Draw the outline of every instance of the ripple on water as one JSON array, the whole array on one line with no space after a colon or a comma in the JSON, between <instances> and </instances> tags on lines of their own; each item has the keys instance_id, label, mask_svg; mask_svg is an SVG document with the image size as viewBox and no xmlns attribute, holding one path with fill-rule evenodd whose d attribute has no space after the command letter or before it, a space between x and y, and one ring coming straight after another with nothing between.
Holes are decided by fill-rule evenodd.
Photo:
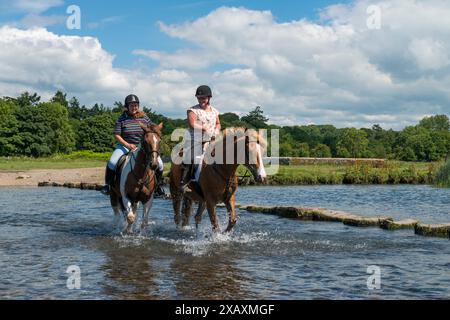
<instances>
[{"instance_id":1,"label":"ripple on water","mask_svg":"<svg viewBox=\"0 0 450 320\"><path fill-rule=\"evenodd\" d=\"M0 265L7 276L0 279L1 298L50 299L249 299L347 299L450 298L450 251L448 240L419 237L408 231L391 232L375 228L362 229L349 227L339 223L304 222L238 211L238 224L231 234L212 234L210 222L206 218L198 230L193 226L180 231L173 226L171 202L156 200L150 215L151 223L145 234L122 237L112 231L113 216L107 199L96 192L65 189L32 188L28 189L1 189L0 196L2 223L0 227ZM327 207L353 212L363 210L370 215L394 212L400 217L413 213L434 221L446 220L448 216L449 191L420 186L377 187L332 186L328 187L262 188L243 188L238 191L238 202L272 205L275 198L280 206L288 204ZM82 273L82 290L69 292L66 287L67 276L66 271L69 265L79 265ZM371 265L380 266L382 278L382 291L367 290L367 268ZM224 209L218 209L221 230L227 226L227 215Z\"/></svg>"}]
</instances>

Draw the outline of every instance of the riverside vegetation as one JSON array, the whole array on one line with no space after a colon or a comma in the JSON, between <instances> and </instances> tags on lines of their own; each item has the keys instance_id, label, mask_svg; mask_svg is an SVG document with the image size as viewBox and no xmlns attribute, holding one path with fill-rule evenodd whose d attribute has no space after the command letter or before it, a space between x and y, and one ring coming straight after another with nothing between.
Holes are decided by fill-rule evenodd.
<instances>
[{"instance_id":1,"label":"riverside vegetation","mask_svg":"<svg viewBox=\"0 0 450 320\"><path fill-rule=\"evenodd\" d=\"M295 184L338 184L342 183L361 184L390 184L409 183L426 184L435 182L441 186L450 186L449 165L442 165L442 160L450 151L450 121L447 115L437 115L424 118L416 125L407 127L400 131L386 130L376 124L371 128L337 128L332 125L312 125L282 126L270 125L261 107L257 106L245 116L239 116L233 113L225 113L220 116L223 128L237 126L259 129L278 129L280 134L280 156L285 157L344 158L370 158L389 159L382 166L367 163L358 163L351 165L331 165L321 164L294 166L281 166L278 174L270 177L269 183L286 185ZM96 104L91 107L81 106L78 100L74 97L68 101L65 93L59 91L47 102L41 102L41 98L37 93L31 94L26 92L17 97L8 97L0 98L0 170L57 169L72 168L103 167L113 149L115 143L112 133L113 124L123 111L123 103L117 102L111 107ZM178 142L170 141L170 134L177 128L185 128L186 122L182 119L172 119L155 112L157 106L150 108L142 106L143 110L155 123L164 122L162 154L168 156L171 150ZM242 183L250 183L243 179Z\"/></svg>"}]
</instances>

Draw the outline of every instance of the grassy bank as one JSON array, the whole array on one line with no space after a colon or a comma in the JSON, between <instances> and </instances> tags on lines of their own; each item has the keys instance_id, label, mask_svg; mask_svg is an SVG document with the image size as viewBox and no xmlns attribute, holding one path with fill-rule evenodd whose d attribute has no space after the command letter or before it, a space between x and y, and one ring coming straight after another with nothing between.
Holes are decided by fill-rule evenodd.
<instances>
[{"instance_id":1,"label":"grassy bank","mask_svg":"<svg viewBox=\"0 0 450 320\"><path fill-rule=\"evenodd\" d=\"M41 169L66 169L87 168L104 167L111 154L109 153L78 152L67 155L56 155L49 157L39 158L17 157L0 157L0 170L11 171Z\"/></svg>"},{"instance_id":2,"label":"grassy bank","mask_svg":"<svg viewBox=\"0 0 450 320\"><path fill-rule=\"evenodd\" d=\"M439 168L436 175L436 180L435 182L436 186L441 187L445 187L450 188L450 160L445 163L442 164Z\"/></svg>"},{"instance_id":3,"label":"grassy bank","mask_svg":"<svg viewBox=\"0 0 450 320\"><path fill-rule=\"evenodd\" d=\"M274 176L268 176L268 182L271 185L307 185L330 184L432 184L439 164L437 163L419 163L392 161L387 161L383 166L373 166L369 164L341 165L324 165L280 166L279 172ZM243 184L252 184L251 180L246 178ZM240 175L243 175L244 170L240 170Z\"/></svg>"},{"instance_id":4,"label":"grassy bank","mask_svg":"<svg viewBox=\"0 0 450 320\"><path fill-rule=\"evenodd\" d=\"M351 165L336 165L324 164L280 166L278 174L274 176L269 176L268 181L269 185L305 185L328 184L430 184L434 183L436 173L443 163L427 163L388 161L381 165L373 165L369 163L362 163ZM0 158L0 170L12 171L17 170L48 169L66 169L104 167L111 154L109 153L78 152L68 155L58 155L47 158ZM238 173L241 176L245 175L246 169L241 166ZM242 184L252 184L252 179L244 178ZM171 166L170 165L166 163L165 168L166 174ZM450 165L446 165L449 167L446 172L448 173L450 169Z\"/></svg>"}]
</instances>

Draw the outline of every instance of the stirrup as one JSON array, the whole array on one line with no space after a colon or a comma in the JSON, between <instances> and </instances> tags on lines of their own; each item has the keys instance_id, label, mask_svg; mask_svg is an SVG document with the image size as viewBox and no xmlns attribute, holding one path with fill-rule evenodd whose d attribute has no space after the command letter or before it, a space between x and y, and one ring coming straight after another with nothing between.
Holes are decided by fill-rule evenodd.
<instances>
[{"instance_id":1,"label":"stirrup","mask_svg":"<svg viewBox=\"0 0 450 320\"><path fill-rule=\"evenodd\" d=\"M111 189L110 191L110 187L109 185L105 185L100 191L103 195L107 196L110 195Z\"/></svg>"},{"instance_id":2,"label":"stirrup","mask_svg":"<svg viewBox=\"0 0 450 320\"><path fill-rule=\"evenodd\" d=\"M184 184L181 186L181 190L183 194L187 193L191 193L192 191L192 190L189 185L190 185L190 180L189 182Z\"/></svg>"},{"instance_id":3,"label":"stirrup","mask_svg":"<svg viewBox=\"0 0 450 320\"><path fill-rule=\"evenodd\" d=\"M161 186L157 186L155 190L155 196L160 197L162 197L166 195L165 191Z\"/></svg>"}]
</instances>

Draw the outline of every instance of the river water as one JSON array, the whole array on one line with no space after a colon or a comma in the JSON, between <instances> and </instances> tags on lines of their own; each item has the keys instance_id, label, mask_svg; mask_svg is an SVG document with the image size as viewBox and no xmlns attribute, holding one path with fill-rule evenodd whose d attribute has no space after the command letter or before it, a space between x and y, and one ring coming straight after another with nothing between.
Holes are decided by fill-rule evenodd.
<instances>
[{"instance_id":1,"label":"river water","mask_svg":"<svg viewBox=\"0 0 450 320\"><path fill-rule=\"evenodd\" d=\"M112 228L112 213L108 199L97 192L55 188L0 188L0 299L450 299L450 242L446 239L419 237L410 230L392 232L374 228L361 229L346 226L340 223L305 222L239 211L237 226L231 235L212 235L207 213L199 230L192 227L185 230L177 230L172 221L171 202L156 199L150 215L151 224L146 235L121 237ZM342 210L367 216L388 215L394 218L416 218L423 222L450 222L450 190L421 186L307 186L303 187L248 187L238 189L237 202L241 204L282 205L298 205ZM78 266L80 271L80 289L69 290L67 286L68 266ZM371 266L379 267L380 277L373 282L367 269ZM218 209L218 215L223 229L228 223L225 209ZM380 283L380 289L369 288L367 283Z\"/></svg>"}]
</instances>

